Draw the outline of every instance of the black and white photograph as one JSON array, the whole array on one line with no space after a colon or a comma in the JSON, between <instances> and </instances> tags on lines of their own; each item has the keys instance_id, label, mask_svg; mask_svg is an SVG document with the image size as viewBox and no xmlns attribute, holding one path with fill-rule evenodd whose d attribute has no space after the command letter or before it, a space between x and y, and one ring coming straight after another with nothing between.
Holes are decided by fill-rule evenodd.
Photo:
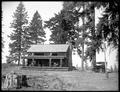
<instances>
[{"instance_id":1,"label":"black and white photograph","mask_svg":"<svg viewBox=\"0 0 120 92\"><path fill-rule=\"evenodd\" d=\"M1 90L4 91L119 91L119 0L104 1L88 1L82 0L80 1L2 1L1 4L1 40L1 55L2 53L1 62Z\"/></svg>"}]
</instances>

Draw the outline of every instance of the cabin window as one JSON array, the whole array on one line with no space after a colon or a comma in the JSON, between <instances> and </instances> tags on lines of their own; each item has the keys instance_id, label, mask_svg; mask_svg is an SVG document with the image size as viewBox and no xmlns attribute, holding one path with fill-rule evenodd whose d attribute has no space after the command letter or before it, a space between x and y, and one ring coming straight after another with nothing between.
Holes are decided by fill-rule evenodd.
<instances>
[{"instance_id":1,"label":"cabin window","mask_svg":"<svg viewBox=\"0 0 120 92\"><path fill-rule=\"evenodd\" d=\"M44 56L44 53L34 53L34 55Z\"/></svg>"},{"instance_id":2,"label":"cabin window","mask_svg":"<svg viewBox=\"0 0 120 92\"><path fill-rule=\"evenodd\" d=\"M55 53L52 53L52 56L57 56L59 54Z\"/></svg>"}]
</instances>

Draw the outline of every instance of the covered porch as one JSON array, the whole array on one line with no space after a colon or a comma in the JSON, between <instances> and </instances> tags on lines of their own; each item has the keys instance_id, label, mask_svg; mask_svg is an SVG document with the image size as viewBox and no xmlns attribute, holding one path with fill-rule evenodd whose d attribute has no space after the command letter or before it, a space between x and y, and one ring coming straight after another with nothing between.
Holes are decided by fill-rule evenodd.
<instances>
[{"instance_id":1,"label":"covered porch","mask_svg":"<svg viewBox=\"0 0 120 92\"><path fill-rule=\"evenodd\" d=\"M25 67L30 66L43 67L68 67L68 62L66 58L67 57L61 56L28 56L26 57L22 57L23 59L23 66L27 66Z\"/></svg>"}]
</instances>

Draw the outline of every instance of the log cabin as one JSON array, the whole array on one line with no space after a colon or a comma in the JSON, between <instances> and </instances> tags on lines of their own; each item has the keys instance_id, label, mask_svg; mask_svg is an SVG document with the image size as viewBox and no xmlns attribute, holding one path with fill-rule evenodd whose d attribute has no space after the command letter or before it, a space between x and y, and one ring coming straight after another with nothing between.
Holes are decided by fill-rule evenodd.
<instances>
[{"instance_id":1,"label":"log cabin","mask_svg":"<svg viewBox=\"0 0 120 92\"><path fill-rule=\"evenodd\" d=\"M31 47L29 48L27 52L28 52L28 56L26 56L22 57L24 62L26 63L23 64L23 68L31 68L31 66L33 70L33 67L38 69L41 70L43 69L46 70L44 69L48 70L46 69L53 70L71 70L72 64L72 56L71 45L65 44L45 44L43 45L31 45Z\"/></svg>"}]
</instances>

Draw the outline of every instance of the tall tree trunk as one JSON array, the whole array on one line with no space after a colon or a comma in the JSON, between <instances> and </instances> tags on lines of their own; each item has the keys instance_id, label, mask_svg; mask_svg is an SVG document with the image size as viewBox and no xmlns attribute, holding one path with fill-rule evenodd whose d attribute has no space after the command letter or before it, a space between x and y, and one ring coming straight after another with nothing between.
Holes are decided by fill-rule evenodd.
<instances>
[{"instance_id":1,"label":"tall tree trunk","mask_svg":"<svg viewBox=\"0 0 120 92\"><path fill-rule=\"evenodd\" d=\"M93 37L95 37L96 37L95 31L95 5L92 7L94 7L93 10L93 20L94 24L93 22L93 28L92 33ZM94 50L94 53L92 61L93 67L94 68L96 64L96 50ZM93 41L94 43L96 38L93 39Z\"/></svg>"},{"instance_id":2,"label":"tall tree trunk","mask_svg":"<svg viewBox=\"0 0 120 92\"><path fill-rule=\"evenodd\" d=\"M84 69L84 41L83 39L82 46L82 59L81 66L83 72ZM83 23L83 27L84 27L85 22L84 18L85 19L83 15L82 19ZM84 28L83 28L82 33L82 37L84 40ZM83 1L83 11L85 8L84 2Z\"/></svg>"},{"instance_id":3,"label":"tall tree trunk","mask_svg":"<svg viewBox=\"0 0 120 92\"><path fill-rule=\"evenodd\" d=\"M93 67L94 68L96 64L96 51L95 49L92 61Z\"/></svg>"},{"instance_id":4,"label":"tall tree trunk","mask_svg":"<svg viewBox=\"0 0 120 92\"><path fill-rule=\"evenodd\" d=\"M37 40L39 39L36 38L35 44L39 43L38 42Z\"/></svg>"},{"instance_id":5,"label":"tall tree trunk","mask_svg":"<svg viewBox=\"0 0 120 92\"><path fill-rule=\"evenodd\" d=\"M20 65L21 57L21 33L22 29L20 27L19 34L19 55L18 66Z\"/></svg>"},{"instance_id":6,"label":"tall tree trunk","mask_svg":"<svg viewBox=\"0 0 120 92\"><path fill-rule=\"evenodd\" d=\"M109 77L107 70L107 66L106 55L106 48L107 50L106 45L104 41L103 45L104 43L104 53L105 65L105 72L106 78L110 78Z\"/></svg>"},{"instance_id":7,"label":"tall tree trunk","mask_svg":"<svg viewBox=\"0 0 120 92\"><path fill-rule=\"evenodd\" d=\"M68 61L69 65L69 70L72 70L72 49L73 51L72 45L72 41L70 36L70 38L69 43L68 43L70 47L69 48L69 63Z\"/></svg>"},{"instance_id":8,"label":"tall tree trunk","mask_svg":"<svg viewBox=\"0 0 120 92\"><path fill-rule=\"evenodd\" d=\"M18 66L20 65L21 57L21 40L22 32L21 34L22 30L22 23L21 25L22 20L21 20L20 24L19 35L19 55ZM20 18L22 19L22 16L21 17L22 12L21 10ZM21 3L22 3L22 2L21 1Z\"/></svg>"}]
</instances>

